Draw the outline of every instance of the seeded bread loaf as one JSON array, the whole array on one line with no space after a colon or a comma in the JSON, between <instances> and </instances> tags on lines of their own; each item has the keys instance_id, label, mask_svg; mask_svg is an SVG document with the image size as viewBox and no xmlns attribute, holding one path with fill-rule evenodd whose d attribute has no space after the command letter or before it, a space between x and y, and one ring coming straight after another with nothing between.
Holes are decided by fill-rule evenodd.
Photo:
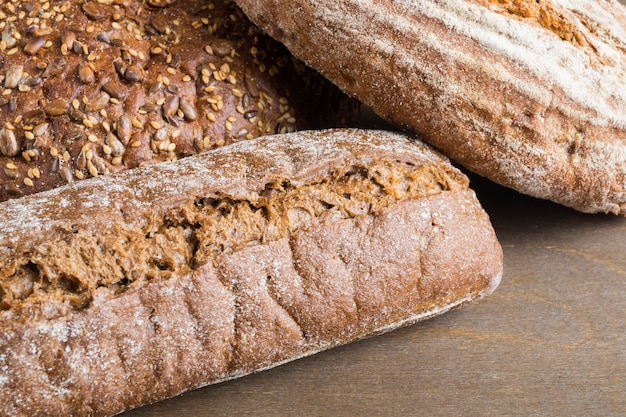
<instances>
[{"instance_id":1,"label":"seeded bread loaf","mask_svg":"<svg viewBox=\"0 0 626 417\"><path fill-rule=\"evenodd\" d=\"M21 1L0 1L0 201L47 189L79 179L122 170L148 163L174 159L253 137L307 128L336 126L355 114L356 105L324 79L291 57L284 47L257 30L234 4L227 0L177 0L173 1L137 0L76 0L45 2Z\"/></svg>"},{"instance_id":2,"label":"seeded bread loaf","mask_svg":"<svg viewBox=\"0 0 626 417\"><path fill-rule=\"evenodd\" d=\"M626 9L615 0L506 0L348 0L344 1L324 0L235 0L253 21L288 47L291 52L318 70L343 89L369 105L380 115L420 134L423 139L465 167L496 182L533 196L551 200L587 212L626 213Z\"/></svg>"},{"instance_id":3,"label":"seeded bread loaf","mask_svg":"<svg viewBox=\"0 0 626 417\"><path fill-rule=\"evenodd\" d=\"M401 135L377 131L337 130L300 132L254 139L191 157L95 178L0 204L0 333L0 415L22 416L107 415L172 396L189 389L243 375L436 315L490 293L498 284L502 271L502 252L488 218L463 175L438 153Z\"/></svg>"}]
</instances>

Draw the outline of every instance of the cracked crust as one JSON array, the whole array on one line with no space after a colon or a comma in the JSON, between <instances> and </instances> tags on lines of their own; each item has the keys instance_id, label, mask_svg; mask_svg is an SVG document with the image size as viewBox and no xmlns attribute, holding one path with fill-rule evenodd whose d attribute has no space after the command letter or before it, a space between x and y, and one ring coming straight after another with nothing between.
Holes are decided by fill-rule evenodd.
<instances>
[{"instance_id":1,"label":"cracked crust","mask_svg":"<svg viewBox=\"0 0 626 417\"><path fill-rule=\"evenodd\" d=\"M584 212L626 214L626 10L615 0L541 0L529 2L514 0L437 0L363 1L297 0L286 3L275 0L236 0L251 20L344 90L372 107L379 115L421 135L423 139L463 166L498 183L536 197L548 199Z\"/></svg>"},{"instance_id":2,"label":"cracked crust","mask_svg":"<svg viewBox=\"0 0 626 417\"><path fill-rule=\"evenodd\" d=\"M431 149L400 134L376 131L341 130L297 133L257 139L201 155L87 181L1 204L0 210L0 258L0 415L109 415L172 396L200 386L240 376L435 315L493 292L502 274L502 252L488 218L468 186L467 178Z\"/></svg>"}]
</instances>

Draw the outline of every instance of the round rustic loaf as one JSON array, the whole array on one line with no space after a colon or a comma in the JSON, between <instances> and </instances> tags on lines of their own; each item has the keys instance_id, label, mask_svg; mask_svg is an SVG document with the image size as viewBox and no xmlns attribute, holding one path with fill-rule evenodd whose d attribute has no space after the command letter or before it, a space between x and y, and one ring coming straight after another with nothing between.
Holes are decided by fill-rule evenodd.
<instances>
[{"instance_id":1,"label":"round rustic loaf","mask_svg":"<svg viewBox=\"0 0 626 417\"><path fill-rule=\"evenodd\" d=\"M236 0L252 20L285 45L297 56L318 70L343 89L369 105L380 115L422 135L424 139L467 168L496 182L533 196L547 199L587 212L626 213L626 11L616 0L539 0L531 2L520 0L348 0L339 2L330 0L294 0L287 3L276 0Z\"/></svg>"},{"instance_id":2,"label":"round rustic loaf","mask_svg":"<svg viewBox=\"0 0 626 417\"><path fill-rule=\"evenodd\" d=\"M97 1L69 0L54 2L8 1L0 5L0 201L48 189L80 179L118 171L148 163L174 159L260 135L289 132L298 129L335 126L356 114L356 104L322 77L292 57L284 47L259 31L232 2L200 0L111 0Z\"/></svg>"}]
</instances>

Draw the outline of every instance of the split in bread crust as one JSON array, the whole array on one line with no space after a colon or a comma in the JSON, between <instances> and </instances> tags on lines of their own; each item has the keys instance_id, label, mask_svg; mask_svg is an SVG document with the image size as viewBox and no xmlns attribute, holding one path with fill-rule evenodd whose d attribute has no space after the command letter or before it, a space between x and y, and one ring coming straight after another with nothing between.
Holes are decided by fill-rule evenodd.
<instances>
[{"instance_id":1,"label":"split in bread crust","mask_svg":"<svg viewBox=\"0 0 626 417\"><path fill-rule=\"evenodd\" d=\"M343 130L295 133L256 139L181 160L94 179L0 204L0 259L0 414L21 415L111 414L166 398L196 387L236 377L436 315L493 292L502 275L502 252L488 218L468 186L467 178L431 149L402 135L378 131Z\"/></svg>"}]
</instances>

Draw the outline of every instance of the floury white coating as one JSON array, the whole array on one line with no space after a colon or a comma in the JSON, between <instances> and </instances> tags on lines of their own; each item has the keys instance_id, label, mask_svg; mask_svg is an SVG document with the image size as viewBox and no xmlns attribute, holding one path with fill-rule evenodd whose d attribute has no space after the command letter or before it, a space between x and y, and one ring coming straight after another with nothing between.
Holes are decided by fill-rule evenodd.
<instances>
[{"instance_id":1,"label":"floury white coating","mask_svg":"<svg viewBox=\"0 0 626 417\"><path fill-rule=\"evenodd\" d=\"M426 319L490 294L501 280L503 264L502 251L490 222L464 177L445 157L404 135L378 131L343 130L297 133L247 141L219 150L169 163L86 180L74 185L0 204L0 218L17 214L25 217L0 223L0 414L15 416L111 415L202 386L273 367L304 356ZM292 221L292 214L304 211L310 214Z\"/></svg>"},{"instance_id":2,"label":"floury white coating","mask_svg":"<svg viewBox=\"0 0 626 417\"><path fill-rule=\"evenodd\" d=\"M588 15L590 19L601 17L610 22L609 33L593 33L573 16L571 11L579 2L560 2L563 8L562 12L571 16L576 28L593 40L593 48L609 65L594 66L586 52L566 42L543 28L496 13L482 6L463 0L429 1L405 0L395 1L393 7L402 12L395 15L392 22L387 21L377 2L365 0L358 2L363 14L342 16L351 31L372 24L365 22L365 18L382 21L399 33L410 34L428 47L453 56L464 63L480 67L496 81L510 84L547 106L551 104L553 89L562 90L572 101L595 113L588 114L568 106L561 109L564 113L587 120L599 125L610 124L626 129L626 64L623 54L617 48L626 46L626 29L620 26L615 19L594 9ZM503 57L527 70L546 84L534 85L512 73L498 70L497 65L492 68L481 58L468 53L451 42L447 42L437 34L425 32L416 23L418 14L439 21L452 31L475 41L495 56ZM403 55L403 59L408 65L427 70L429 64L416 61L415 56L375 39L374 45L386 54ZM339 16L327 16L334 10L318 8L318 19L335 21ZM577 6L577 11L586 9Z\"/></svg>"},{"instance_id":3,"label":"floury white coating","mask_svg":"<svg viewBox=\"0 0 626 417\"><path fill-rule=\"evenodd\" d=\"M497 183L535 197L550 200L584 212L626 214L626 9L616 1L571 0L525 2L521 0L502 2L487 0L352 0L337 2L326 0L295 0L286 5L274 0L236 0L246 14L299 57L350 94L366 103L380 116L420 135L421 139L438 149L460 165Z\"/></svg>"}]
</instances>

